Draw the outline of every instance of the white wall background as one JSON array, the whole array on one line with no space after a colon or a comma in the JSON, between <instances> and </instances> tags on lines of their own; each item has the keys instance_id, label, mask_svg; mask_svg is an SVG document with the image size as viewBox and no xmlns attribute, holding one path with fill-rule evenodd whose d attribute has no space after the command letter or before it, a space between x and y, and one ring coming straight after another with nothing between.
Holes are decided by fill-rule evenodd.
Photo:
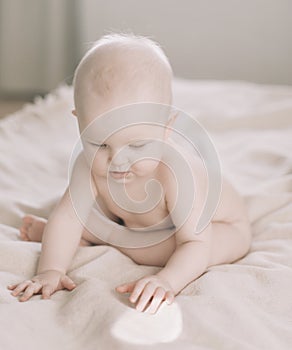
<instances>
[{"instance_id":1,"label":"white wall background","mask_svg":"<svg viewBox=\"0 0 292 350\"><path fill-rule=\"evenodd\" d=\"M150 36L161 44L171 61L175 74L182 77L197 79L222 79L245 80L261 83L276 84L292 84L292 0L150 0L144 1L130 0L0 0L0 94L27 94L47 91L57 86L59 82L66 81L70 83L75 65L91 43L107 32L123 30Z\"/></svg>"}]
</instances>

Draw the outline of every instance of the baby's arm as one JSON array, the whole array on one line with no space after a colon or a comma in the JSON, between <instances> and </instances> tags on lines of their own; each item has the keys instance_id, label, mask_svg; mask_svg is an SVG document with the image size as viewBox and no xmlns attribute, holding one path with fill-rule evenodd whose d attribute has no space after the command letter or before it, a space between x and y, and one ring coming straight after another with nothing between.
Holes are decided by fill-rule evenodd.
<instances>
[{"instance_id":1,"label":"baby's arm","mask_svg":"<svg viewBox=\"0 0 292 350\"><path fill-rule=\"evenodd\" d=\"M168 261L165 267L156 274L156 275L170 284L175 295L176 295L188 284L196 279L206 271L209 265L210 253L210 236L211 224L200 234L201 241L195 239L178 244L175 251Z\"/></svg>"},{"instance_id":2,"label":"baby's arm","mask_svg":"<svg viewBox=\"0 0 292 350\"><path fill-rule=\"evenodd\" d=\"M206 201L208 190L208 180L204 166L200 159L193 159L191 163L195 185L195 199L189 217L184 221L180 215L186 215L178 210L184 206L176 203L177 196L176 181L173 177L166 178L166 201L169 211L172 215L173 222L179 229L175 232L176 250L170 258L164 268L157 273L157 276L167 281L171 286L176 296L186 285L197 278L207 270L209 264L211 249L211 224L207 225L203 231L198 234L194 234L196 229ZM180 227L175 223L185 223ZM178 211L173 210L177 205Z\"/></svg>"},{"instance_id":3,"label":"baby's arm","mask_svg":"<svg viewBox=\"0 0 292 350\"><path fill-rule=\"evenodd\" d=\"M78 218L72 205L72 204L68 187L62 198L50 216L45 229L42 240L42 250L37 271L37 273L42 273L49 270L54 270L62 273L66 273L79 244L81 238L83 227Z\"/></svg>"},{"instance_id":4,"label":"baby's arm","mask_svg":"<svg viewBox=\"0 0 292 350\"><path fill-rule=\"evenodd\" d=\"M13 289L12 295L17 296L21 293L23 293L19 300L26 301L35 294L41 293L44 299L49 298L54 292L65 288L71 290L75 288L75 284L66 274L67 270L79 244L82 232L82 227L76 215L72 206L68 188L62 198L50 216L44 231L42 242L42 248L36 276L32 278L8 287L9 289Z\"/></svg>"},{"instance_id":5,"label":"baby's arm","mask_svg":"<svg viewBox=\"0 0 292 350\"><path fill-rule=\"evenodd\" d=\"M82 235L83 227L79 220L72 203L70 195L69 186L60 201L51 214L44 230L42 241L42 249L36 275L32 279L10 286L9 289L13 289L12 295L16 296L23 292L23 294L19 301L26 301L34 294L38 294L41 290L43 298L47 298L56 291L65 288L71 290L75 288L75 284L66 274L68 268L77 249ZM74 167L71 183L79 180L80 173L76 172ZM75 164L80 165L83 160L79 157ZM87 207L83 209L90 211L91 204L87 202Z\"/></svg>"}]
</instances>

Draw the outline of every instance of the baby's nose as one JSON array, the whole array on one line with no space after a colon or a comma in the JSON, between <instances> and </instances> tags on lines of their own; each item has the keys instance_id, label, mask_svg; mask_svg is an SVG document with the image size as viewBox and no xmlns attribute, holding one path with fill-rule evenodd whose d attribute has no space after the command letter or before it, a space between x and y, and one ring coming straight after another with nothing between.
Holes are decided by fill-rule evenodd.
<instances>
[{"instance_id":1,"label":"baby's nose","mask_svg":"<svg viewBox=\"0 0 292 350\"><path fill-rule=\"evenodd\" d=\"M111 163L111 167L113 168L115 167L119 167L123 166L128 165L129 161L129 159L126 151L124 150L117 150L115 153L114 151L110 159ZM121 169L120 171L122 171Z\"/></svg>"}]
</instances>

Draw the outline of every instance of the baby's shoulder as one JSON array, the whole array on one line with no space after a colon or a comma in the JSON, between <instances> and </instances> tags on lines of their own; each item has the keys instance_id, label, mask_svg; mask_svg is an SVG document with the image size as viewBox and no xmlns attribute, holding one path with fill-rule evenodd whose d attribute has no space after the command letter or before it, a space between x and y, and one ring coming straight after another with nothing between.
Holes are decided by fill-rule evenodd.
<instances>
[{"instance_id":1,"label":"baby's shoulder","mask_svg":"<svg viewBox=\"0 0 292 350\"><path fill-rule=\"evenodd\" d=\"M200 157L192 153L181 148L180 145L174 144L172 151L177 154L179 158L178 163L176 156L167 157L162 164L158 180L162 186L164 191L165 201L169 203L170 206L175 204L178 193L180 194L179 198L182 198L184 192L187 197L187 193L196 192L199 197L203 199L206 195L208 190L208 175L204 163Z\"/></svg>"},{"instance_id":2,"label":"baby's shoulder","mask_svg":"<svg viewBox=\"0 0 292 350\"><path fill-rule=\"evenodd\" d=\"M195 177L201 177L206 176L206 171L204 163L202 159L194 149L187 148L182 146L169 138L168 143L170 147L168 149L169 153L164 159L162 169L162 173L165 179L173 177L173 175L176 176L181 172L174 172L176 170L178 166L180 170L183 166L183 168L192 172ZM182 172L183 175L187 175Z\"/></svg>"},{"instance_id":3,"label":"baby's shoulder","mask_svg":"<svg viewBox=\"0 0 292 350\"><path fill-rule=\"evenodd\" d=\"M218 205L213 220L216 221L222 221L229 222L237 220L242 217L245 212L246 214L246 208L242 197L232 182L221 172L221 168L217 170L220 171L221 189L218 200ZM196 152L182 146L174 142L171 145L174 151L178 151L188 163L193 175L192 179L195 184L196 189L200 190L204 194L208 194L209 182L209 175L203 160ZM171 171L171 163L169 167L165 166L163 169L163 181L166 192L175 197L178 182L177 181L177 177L178 175ZM184 185L191 189L191 184L186 182L187 178L183 172L182 175L185 179Z\"/></svg>"}]
</instances>

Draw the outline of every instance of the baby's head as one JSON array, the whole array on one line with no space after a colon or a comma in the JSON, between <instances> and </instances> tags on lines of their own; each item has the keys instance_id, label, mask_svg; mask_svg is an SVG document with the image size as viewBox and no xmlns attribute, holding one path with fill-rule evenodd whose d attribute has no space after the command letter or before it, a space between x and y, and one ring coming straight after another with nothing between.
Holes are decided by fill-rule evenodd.
<instances>
[{"instance_id":1,"label":"baby's head","mask_svg":"<svg viewBox=\"0 0 292 350\"><path fill-rule=\"evenodd\" d=\"M168 60L163 51L158 44L147 38L128 34L111 34L103 37L95 43L93 47L87 52L79 64L75 72L74 81L74 92L75 110L81 130L99 115L115 108L132 103L147 102L159 103L171 105L172 101L172 70Z\"/></svg>"},{"instance_id":2,"label":"baby's head","mask_svg":"<svg viewBox=\"0 0 292 350\"><path fill-rule=\"evenodd\" d=\"M160 154L160 150L155 150L162 144L156 141L165 137L167 129L151 125L146 126L141 124L121 130L108 139L104 139L102 135L107 127L103 124L97 128L91 125L93 121L97 121L101 115L110 120L108 111L124 106L131 106L127 110L130 114L136 111L134 105L142 106L144 101L154 103L137 115L148 115L149 108L153 110L152 121L159 118L163 119L163 125L170 124L169 117L170 108L161 108L162 113L154 113L160 109L154 106L170 106L172 102L172 70L167 58L160 47L150 39L132 35L115 34L102 37L88 52L81 61L76 70L74 78L74 93L75 109L74 114L78 116L79 127L82 134L85 153L94 155L93 171L100 176L106 176L108 170L124 172L132 163L131 170L135 177L149 175L157 166L157 160L147 159L147 153L154 154ZM119 118L127 117L120 108ZM118 152L122 147L126 151L122 154ZM124 125L128 125L125 120L121 120ZM141 161L132 161L141 157ZM91 127L87 128L90 123Z\"/></svg>"}]
</instances>

